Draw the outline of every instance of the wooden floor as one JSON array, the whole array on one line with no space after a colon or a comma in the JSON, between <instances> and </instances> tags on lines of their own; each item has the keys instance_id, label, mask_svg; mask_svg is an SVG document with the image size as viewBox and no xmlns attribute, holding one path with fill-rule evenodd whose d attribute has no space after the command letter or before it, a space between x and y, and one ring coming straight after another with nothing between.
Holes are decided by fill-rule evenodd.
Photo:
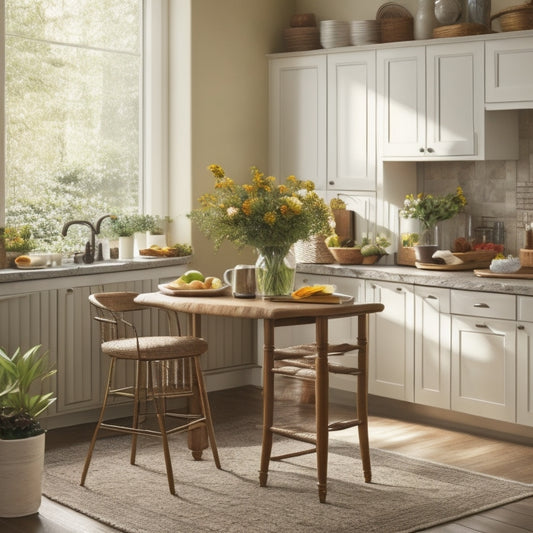
<instances>
[{"instance_id":1,"label":"wooden floor","mask_svg":"<svg viewBox=\"0 0 533 533\"><path fill-rule=\"evenodd\" d=\"M421 458L457 466L470 470L527 483L533 483L533 446L527 446L394 419L370 416L370 446ZM5 533L107 533L117 531L44 498L39 514L24 518L10 519L0 519L0 532ZM533 498L524 500L454 522L433 528L427 531L443 533L518 533L533 532ZM239 389L209 393L215 422L234 415L237 410L249 409L258 410L261 404L261 392L252 386ZM70 442L89 441L93 424L49 431L47 435L47 448L52 448ZM283 400L300 398L299 386L295 380L282 379L276 388L278 397ZM294 412L283 411L290 417L310 411L295 403ZM335 406L331 408L341 417L346 408Z\"/></svg>"}]
</instances>

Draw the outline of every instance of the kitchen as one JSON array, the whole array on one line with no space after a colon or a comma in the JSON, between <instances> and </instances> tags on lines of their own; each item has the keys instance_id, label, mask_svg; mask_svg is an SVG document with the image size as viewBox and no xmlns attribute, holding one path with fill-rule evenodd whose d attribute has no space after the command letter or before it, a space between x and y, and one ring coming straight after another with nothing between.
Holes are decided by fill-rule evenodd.
<instances>
[{"instance_id":1,"label":"kitchen","mask_svg":"<svg viewBox=\"0 0 533 533\"><path fill-rule=\"evenodd\" d=\"M211 187L205 167L212 162L221 163L234 176L247 174L247 169L253 164L272 171L268 158L268 77L264 53L283 50L282 31L293 12L313 12L321 19L336 19L373 18L381 2L364 2L364 6L355 6L353 2L268 2L238 2L230 9L222 2L195 2L191 6L193 28L191 36L192 52L192 77L190 122L192 126L190 145L176 141L180 138L177 126L183 119L181 106L176 104L181 91L171 92L170 145L176 147L169 155L169 175L191 175L190 183L185 188L193 200ZM421 163L388 162L377 168L377 187L383 187L375 191L376 202L400 201L405 194L421 190L438 193L448 192L460 184L463 188L473 215L479 217L488 213L505 222L507 251L517 253L522 232L518 211L527 212L533 207L528 202L528 187L532 173L531 158L533 131L532 111L522 110L518 112L519 128L519 160L464 162L460 161ZM228 245L216 254L212 254L212 245L193 227L191 231L195 252L193 266L201 270L222 272L236 262L234 249ZM384 204L378 203L372 208L370 203L365 203L363 209L374 210L378 225L393 228L398 222L394 213L385 213ZM178 205L183 202L183 184L171 181L169 198ZM174 230L178 237L189 235L188 221L181 215ZM180 88L181 82L174 69L179 58L170 52L171 82ZM171 47L184 37L183 32L170 32ZM493 2L493 11L510 6L513 2ZM238 256L238 262L253 261L251 254L244 252ZM180 26L176 13L171 9L170 25ZM212 84L212 79L235 79L234 83ZM416 9L416 1L403 2L413 13ZM384 182L393 174L399 179L393 184ZM212 42L217 42L217 55L212 52ZM180 212L185 213L190 206L181 206ZM213 128L213 124L224 124L223 128ZM530 431L524 431L524 437L531 437ZM393 189L389 198L387 186ZM318 273L313 266L310 274Z\"/></svg>"}]
</instances>

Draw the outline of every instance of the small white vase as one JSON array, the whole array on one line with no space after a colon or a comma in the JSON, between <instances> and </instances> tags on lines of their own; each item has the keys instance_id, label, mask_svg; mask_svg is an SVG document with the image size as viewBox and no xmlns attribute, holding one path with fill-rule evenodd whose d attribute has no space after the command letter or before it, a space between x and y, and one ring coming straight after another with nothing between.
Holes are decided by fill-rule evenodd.
<instances>
[{"instance_id":1,"label":"small white vase","mask_svg":"<svg viewBox=\"0 0 533 533\"><path fill-rule=\"evenodd\" d=\"M415 40L431 39L433 36L433 29L439 25L438 21L435 15L435 4L434 0L419 0L417 11L414 18L414 34Z\"/></svg>"},{"instance_id":2,"label":"small white vase","mask_svg":"<svg viewBox=\"0 0 533 533\"><path fill-rule=\"evenodd\" d=\"M45 433L25 439L5 440L0 439L0 517L7 518L27 516L38 512L41 503L42 483L42 478L44 466L45 438Z\"/></svg>"},{"instance_id":3,"label":"small white vase","mask_svg":"<svg viewBox=\"0 0 533 533\"><path fill-rule=\"evenodd\" d=\"M128 237L119 237L119 259L124 260L133 259L134 242L133 235Z\"/></svg>"},{"instance_id":4,"label":"small white vase","mask_svg":"<svg viewBox=\"0 0 533 533\"><path fill-rule=\"evenodd\" d=\"M146 237L146 247L152 247L150 246L156 245L162 247L162 248L167 246L166 239L166 235L153 235L149 232L147 232Z\"/></svg>"},{"instance_id":5,"label":"small white vase","mask_svg":"<svg viewBox=\"0 0 533 533\"><path fill-rule=\"evenodd\" d=\"M140 255L138 251L145 249L147 246L146 232L142 231L144 232L135 232L134 235L134 255L136 256Z\"/></svg>"}]
</instances>

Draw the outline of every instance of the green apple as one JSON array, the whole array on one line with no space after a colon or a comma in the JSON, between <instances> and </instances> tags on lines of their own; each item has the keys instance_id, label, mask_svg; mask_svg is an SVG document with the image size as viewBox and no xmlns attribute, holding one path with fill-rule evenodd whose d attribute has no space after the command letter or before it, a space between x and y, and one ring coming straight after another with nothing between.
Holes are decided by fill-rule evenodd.
<instances>
[{"instance_id":1,"label":"green apple","mask_svg":"<svg viewBox=\"0 0 533 533\"><path fill-rule=\"evenodd\" d=\"M189 270L182 275L180 279L186 283L189 283L194 280L198 280L202 282L205 280L204 276L200 271L196 270Z\"/></svg>"}]
</instances>

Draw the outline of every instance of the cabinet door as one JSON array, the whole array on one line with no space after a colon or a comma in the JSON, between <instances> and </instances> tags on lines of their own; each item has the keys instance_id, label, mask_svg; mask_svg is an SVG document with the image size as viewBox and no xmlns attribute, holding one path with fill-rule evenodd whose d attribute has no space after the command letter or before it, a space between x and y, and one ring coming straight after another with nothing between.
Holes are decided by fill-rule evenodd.
<instances>
[{"instance_id":1,"label":"cabinet door","mask_svg":"<svg viewBox=\"0 0 533 533\"><path fill-rule=\"evenodd\" d=\"M57 293L54 289L21 294L5 295L0 297L0 346L11 356L19 347L24 352L36 345L41 345L42 352L47 351L50 363L57 368L57 333L56 329ZM44 392L56 392L57 373L44 383ZM54 402L43 415L48 416L56 413L56 405Z\"/></svg>"},{"instance_id":2,"label":"cabinet door","mask_svg":"<svg viewBox=\"0 0 533 533\"><path fill-rule=\"evenodd\" d=\"M337 190L375 190L376 166L375 131L376 98L375 87L375 51L344 54L333 54L328 57L328 102L327 111L328 133L328 167L327 188Z\"/></svg>"},{"instance_id":3,"label":"cabinet door","mask_svg":"<svg viewBox=\"0 0 533 533\"><path fill-rule=\"evenodd\" d=\"M378 125L379 129L378 138L382 157L412 157L418 155L423 156L425 147L426 94L425 53L425 47L410 47L384 50L377 51L377 86L378 96Z\"/></svg>"},{"instance_id":4,"label":"cabinet door","mask_svg":"<svg viewBox=\"0 0 533 533\"><path fill-rule=\"evenodd\" d=\"M522 322L518 325L517 338L517 385L517 416L516 423L525 425L533 426L533 328L533 323Z\"/></svg>"},{"instance_id":5,"label":"cabinet door","mask_svg":"<svg viewBox=\"0 0 533 533\"><path fill-rule=\"evenodd\" d=\"M515 355L516 323L512 321L460 316L452 316L452 393L451 404L453 410L494 419L511 422L515 422L515 383L516 359Z\"/></svg>"},{"instance_id":6,"label":"cabinet door","mask_svg":"<svg viewBox=\"0 0 533 533\"><path fill-rule=\"evenodd\" d=\"M486 67L486 103L501 103L522 102L521 106L508 106L515 108L533 108L533 71L530 67L533 63L533 38L528 37L500 40L486 41L485 45Z\"/></svg>"},{"instance_id":7,"label":"cabinet door","mask_svg":"<svg viewBox=\"0 0 533 533\"><path fill-rule=\"evenodd\" d=\"M386 282L366 281L366 301L383 303L385 307L384 311L370 316L369 341L370 364L369 371L369 393L401 400L414 401L414 289L411 285Z\"/></svg>"},{"instance_id":8,"label":"cabinet door","mask_svg":"<svg viewBox=\"0 0 533 533\"><path fill-rule=\"evenodd\" d=\"M269 172L281 179L294 174L297 178L313 180L317 189L326 189L326 56L321 56L300 57L273 59L269 62L270 76L270 148Z\"/></svg>"},{"instance_id":9,"label":"cabinet door","mask_svg":"<svg viewBox=\"0 0 533 533\"><path fill-rule=\"evenodd\" d=\"M483 108L483 42L471 43L432 45L427 47L426 54L427 87L426 154L431 157L476 155L476 134L482 134Z\"/></svg>"},{"instance_id":10,"label":"cabinet door","mask_svg":"<svg viewBox=\"0 0 533 533\"><path fill-rule=\"evenodd\" d=\"M450 382L451 348L450 290L446 289L421 286L415 286L415 377L414 398L416 403L447 409L450 409Z\"/></svg>"}]
</instances>

